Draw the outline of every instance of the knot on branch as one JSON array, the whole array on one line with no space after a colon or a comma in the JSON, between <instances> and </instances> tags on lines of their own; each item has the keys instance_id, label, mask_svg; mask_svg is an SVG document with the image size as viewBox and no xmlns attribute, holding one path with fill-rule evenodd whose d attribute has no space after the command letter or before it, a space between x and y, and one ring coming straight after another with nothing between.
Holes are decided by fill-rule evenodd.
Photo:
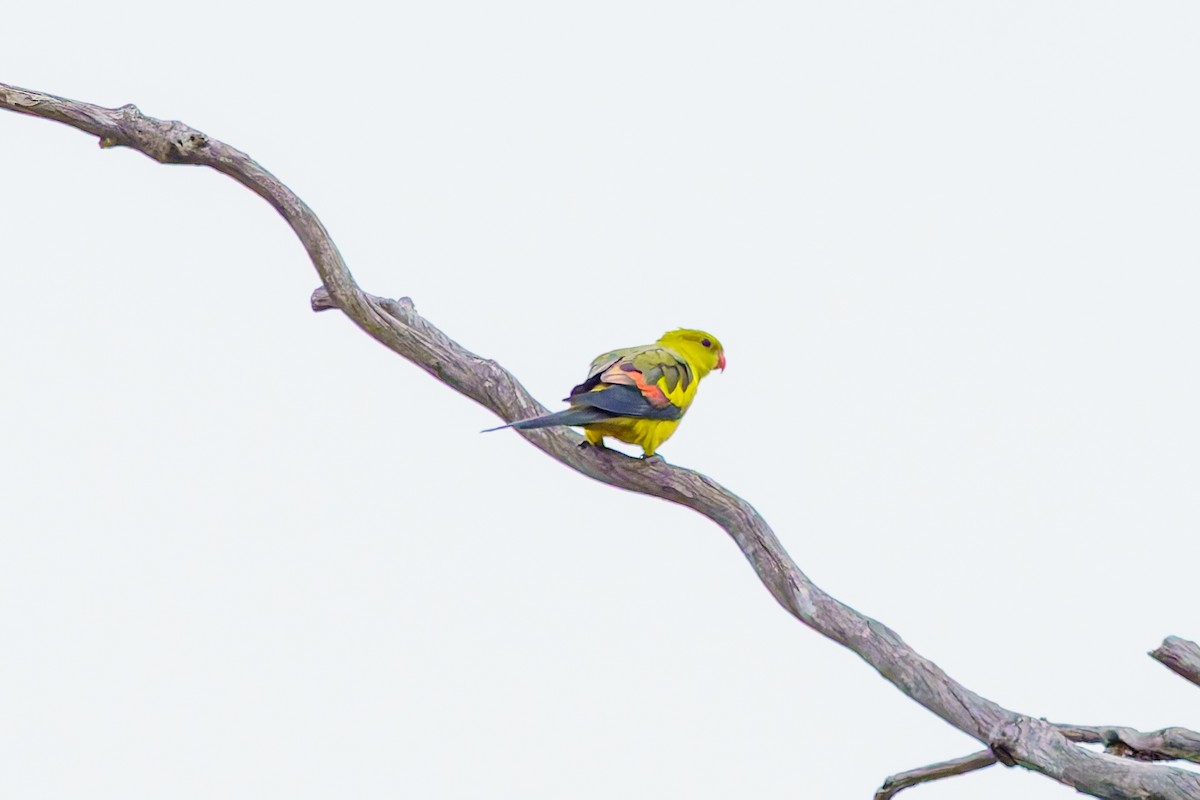
<instances>
[{"instance_id":1,"label":"knot on branch","mask_svg":"<svg viewBox=\"0 0 1200 800\"><path fill-rule=\"evenodd\" d=\"M1142 738L1141 734L1128 728L1105 728L1100 730L1100 737L1104 746L1104 750L1107 754L1147 761L1166 760L1170 757L1149 749L1142 749L1137 742Z\"/></svg>"},{"instance_id":2,"label":"knot on branch","mask_svg":"<svg viewBox=\"0 0 1200 800\"><path fill-rule=\"evenodd\" d=\"M313 291L310 298L310 304L312 311L317 312L332 310L338 308L328 291L324 286L320 286Z\"/></svg>"},{"instance_id":3,"label":"knot on branch","mask_svg":"<svg viewBox=\"0 0 1200 800\"><path fill-rule=\"evenodd\" d=\"M373 298L381 307L393 317L402 321L409 322L415 314L415 305L410 297L405 296L394 299L388 298Z\"/></svg>"},{"instance_id":4,"label":"knot on branch","mask_svg":"<svg viewBox=\"0 0 1200 800\"><path fill-rule=\"evenodd\" d=\"M210 141L208 136L179 121L166 121L148 117L134 104L127 104L111 112L117 130L106 133L100 137L99 144L101 148L127 146L139 150L161 163L196 163L203 151L208 148Z\"/></svg>"},{"instance_id":5,"label":"knot on branch","mask_svg":"<svg viewBox=\"0 0 1200 800\"><path fill-rule=\"evenodd\" d=\"M998 762L1007 767L1017 766L1019 762L1019 754L1022 749L1022 740L1026 734L1025 728L1034 720L1028 717L1016 716L1001 724L994 730L989 738L988 747Z\"/></svg>"}]
</instances>

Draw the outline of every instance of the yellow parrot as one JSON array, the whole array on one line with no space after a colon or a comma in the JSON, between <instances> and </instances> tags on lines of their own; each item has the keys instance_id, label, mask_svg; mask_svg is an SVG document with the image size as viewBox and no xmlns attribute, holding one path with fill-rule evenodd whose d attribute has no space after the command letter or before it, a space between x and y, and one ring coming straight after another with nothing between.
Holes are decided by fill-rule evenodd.
<instances>
[{"instance_id":1,"label":"yellow parrot","mask_svg":"<svg viewBox=\"0 0 1200 800\"><path fill-rule=\"evenodd\" d=\"M620 349L602 354L593 361L585 381L572 389L566 400L571 406L566 410L489 429L493 431L511 427L523 430L562 425L583 427L585 433L585 444L602 445L605 435L642 447L645 459L653 457L659 445L672 435L695 396L699 382L714 369L725 370L726 362L722 345L713 335L697 330L679 329L665 333L655 344Z\"/></svg>"}]
</instances>

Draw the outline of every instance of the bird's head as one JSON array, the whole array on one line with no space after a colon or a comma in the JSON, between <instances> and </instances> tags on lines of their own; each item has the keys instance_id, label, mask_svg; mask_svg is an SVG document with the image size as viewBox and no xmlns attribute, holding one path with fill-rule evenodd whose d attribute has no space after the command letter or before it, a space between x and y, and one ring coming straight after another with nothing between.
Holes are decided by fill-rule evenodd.
<instances>
[{"instance_id":1,"label":"bird's head","mask_svg":"<svg viewBox=\"0 0 1200 800\"><path fill-rule=\"evenodd\" d=\"M726 362L723 346L715 337L705 331L682 328L665 333L657 343L676 350L698 371L698 377L703 377L714 369L725 370Z\"/></svg>"}]
</instances>

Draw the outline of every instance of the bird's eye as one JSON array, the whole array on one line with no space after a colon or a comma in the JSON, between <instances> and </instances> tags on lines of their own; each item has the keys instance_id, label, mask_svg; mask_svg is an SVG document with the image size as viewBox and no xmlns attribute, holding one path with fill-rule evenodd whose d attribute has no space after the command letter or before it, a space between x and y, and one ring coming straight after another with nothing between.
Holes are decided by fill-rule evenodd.
<instances>
[{"instance_id":1,"label":"bird's eye","mask_svg":"<svg viewBox=\"0 0 1200 800\"><path fill-rule=\"evenodd\" d=\"M712 342L708 339L706 338L702 340L701 344L706 348L711 347Z\"/></svg>"}]
</instances>

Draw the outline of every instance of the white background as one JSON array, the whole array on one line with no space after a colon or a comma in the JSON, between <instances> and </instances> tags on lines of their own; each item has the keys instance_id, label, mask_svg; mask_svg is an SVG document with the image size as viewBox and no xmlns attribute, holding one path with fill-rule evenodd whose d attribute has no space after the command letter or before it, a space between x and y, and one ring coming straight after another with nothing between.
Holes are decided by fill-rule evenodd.
<instances>
[{"instance_id":1,"label":"white background","mask_svg":"<svg viewBox=\"0 0 1200 800\"><path fill-rule=\"evenodd\" d=\"M367 291L413 297L419 310L465 346L503 363L552 408L600 350L650 341L676 325L710 329L725 342L730 369L711 377L663 457L705 472L756 504L802 567L827 591L887 623L966 686L1019 712L1072 723L1200 726L1200 693L1145 656L1168 633L1197 639L1200 287L1200 9L1193 3L480 3L265 5L216 2L5 10L0 81L185 122L254 156L315 207ZM262 200L212 170L164 166L49 122L0 113L0 471L0 795L16 798L867 798L886 775L979 748L902 695L855 656L796 623L771 600L732 543L708 521L683 509L588 482L508 433L478 434L496 418L369 340L339 315L307 310L316 275L287 227ZM1069 798L1074 792L1035 775L998 768L915 790L924 798Z\"/></svg>"}]
</instances>

